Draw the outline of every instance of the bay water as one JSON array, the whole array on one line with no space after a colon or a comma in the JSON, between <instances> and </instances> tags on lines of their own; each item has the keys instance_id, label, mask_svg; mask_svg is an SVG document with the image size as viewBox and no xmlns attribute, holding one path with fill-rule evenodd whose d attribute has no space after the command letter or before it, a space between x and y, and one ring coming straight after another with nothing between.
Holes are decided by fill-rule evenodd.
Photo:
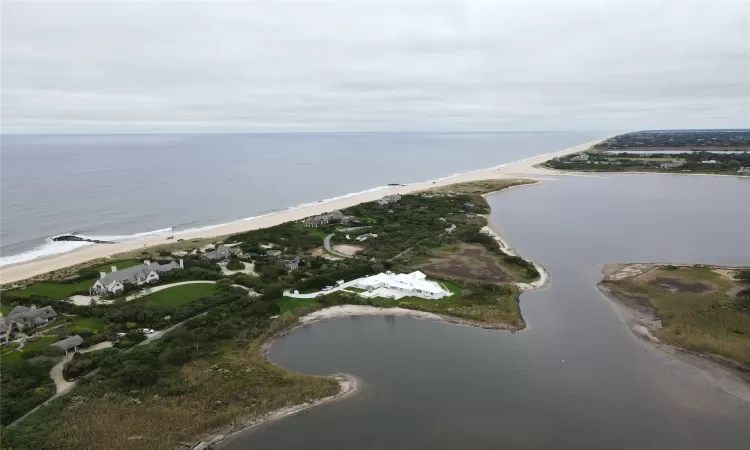
<instances>
[{"instance_id":1,"label":"bay water","mask_svg":"<svg viewBox=\"0 0 750 450\"><path fill-rule=\"evenodd\" d=\"M748 386L732 384L634 337L621 320L614 305L596 289L604 263L657 262L750 265L750 180L736 177L622 174L563 178L490 196L493 224L522 255L544 265L552 275L550 287L521 295L521 308L529 328L514 334L402 317L359 317L333 319L296 329L271 345L270 360L292 371L322 375L340 372L352 374L361 380L360 390L352 396L238 434L223 443L221 449L530 449L746 449L750 440L750 404L745 398Z\"/></svg>"}]
</instances>

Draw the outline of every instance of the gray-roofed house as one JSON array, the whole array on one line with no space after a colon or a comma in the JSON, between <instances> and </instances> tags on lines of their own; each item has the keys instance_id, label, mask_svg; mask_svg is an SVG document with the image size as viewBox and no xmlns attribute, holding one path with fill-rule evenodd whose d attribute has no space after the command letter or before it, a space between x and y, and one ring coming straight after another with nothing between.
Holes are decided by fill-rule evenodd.
<instances>
[{"instance_id":1,"label":"gray-roofed house","mask_svg":"<svg viewBox=\"0 0 750 450\"><path fill-rule=\"evenodd\" d=\"M299 256L296 256L294 259L290 260L283 260L282 263L286 269L290 271L298 269L301 260Z\"/></svg>"},{"instance_id":2,"label":"gray-roofed house","mask_svg":"<svg viewBox=\"0 0 750 450\"><path fill-rule=\"evenodd\" d=\"M129 282L137 285L141 285L158 281L160 273L165 273L175 269L179 269L183 268L183 260L180 258L179 263L175 261L171 261L165 264L145 260L143 264L119 270L114 266L112 266L112 272L108 274L105 272L100 272L100 277L89 290L90 295L99 295L119 292L124 290L124 283Z\"/></svg>"},{"instance_id":3,"label":"gray-roofed house","mask_svg":"<svg viewBox=\"0 0 750 450\"><path fill-rule=\"evenodd\" d=\"M318 227L332 222L347 223L351 222L351 217L344 215L340 210L336 210L331 212L309 217L304 220L304 225L311 227Z\"/></svg>"},{"instance_id":4,"label":"gray-roofed house","mask_svg":"<svg viewBox=\"0 0 750 450\"><path fill-rule=\"evenodd\" d=\"M241 256L242 252L239 248L235 248L221 245L211 252L207 252L202 255L202 258L215 261L221 261L228 260L232 256Z\"/></svg>"},{"instance_id":5,"label":"gray-roofed house","mask_svg":"<svg viewBox=\"0 0 750 450\"><path fill-rule=\"evenodd\" d=\"M4 319L0 321L0 346L4 346L8 344L10 341L10 337L11 331L9 326L5 323Z\"/></svg>"},{"instance_id":6,"label":"gray-roofed house","mask_svg":"<svg viewBox=\"0 0 750 450\"><path fill-rule=\"evenodd\" d=\"M65 351L67 356L69 350L73 349L73 352L76 352L78 347L83 343L83 339L79 335L75 335L56 342L50 345L59 348Z\"/></svg>"},{"instance_id":7,"label":"gray-roofed house","mask_svg":"<svg viewBox=\"0 0 750 450\"><path fill-rule=\"evenodd\" d=\"M7 317L0 320L3 324L3 328L2 332L8 336L13 332L20 332L27 328L32 328L41 327L47 325L50 320L54 319L57 315L56 311L50 306L39 308L33 305L29 307L19 305L13 308L10 312Z\"/></svg>"}]
</instances>

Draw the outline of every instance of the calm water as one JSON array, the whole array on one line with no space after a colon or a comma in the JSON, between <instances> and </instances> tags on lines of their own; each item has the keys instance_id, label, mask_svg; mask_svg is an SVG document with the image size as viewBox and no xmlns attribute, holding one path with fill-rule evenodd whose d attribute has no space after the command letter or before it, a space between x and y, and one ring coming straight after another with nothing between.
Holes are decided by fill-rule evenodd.
<instances>
[{"instance_id":1,"label":"calm water","mask_svg":"<svg viewBox=\"0 0 750 450\"><path fill-rule=\"evenodd\" d=\"M363 380L363 390L356 395L241 434L228 441L221 449L528 449L747 449L750 438L750 404L723 391L701 371L634 338L607 299L595 287L604 263L657 261L750 264L750 180L725 177L695 177L660 175L615 175L601 177L571 177L492 196L494 222L520 252L544 265L553 275L549 289L523 295L521 306L530 328L514 334L405 318L348 318L332 320L297 329L273 345L270 359L291 370L313 374L352 373Z\"/></svg>"},{"instance_id":2,"label":"calm water","mask_svg":"<svg viewBox=\"0 0 750 450\"><path fill-rule=\"evenodd\" d=\"M81 243L51 243L48 238L66 233L109 239L128 239L139 233L171 234L183 230L241 219L309 202L318 201L393 183L418 182L510 162L584 143L604 133L580 133L365 134L201 135L39 136L2 136L0 236L2 242L0 263L9 264L71 250Z\"/></svg>"}]
</instances>

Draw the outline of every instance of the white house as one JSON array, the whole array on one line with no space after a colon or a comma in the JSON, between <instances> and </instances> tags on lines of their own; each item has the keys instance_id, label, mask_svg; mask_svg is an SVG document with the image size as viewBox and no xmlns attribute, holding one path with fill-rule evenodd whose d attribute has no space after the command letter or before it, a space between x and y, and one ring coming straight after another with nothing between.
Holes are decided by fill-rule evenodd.
<instances>
[{"instance_id":1,"label":"white house","mask_svg":"<svg viewBox=\"0 0 750 450\"><path fill-rule=\"evenodd\" d=\"M367 291L359 295L366 297L387 297L397 299L408 296L418 297L428 299L439 299L453 294L436 282L426 280L426 275L419 271L417 271L407 274L395 274L389 271L372 276L363 278L358 281L355 287Z\"/></svg>"},{"instance_id":2,"label":"white house","mask_svg":"<svg viewBox=\"0 0 750 450\"><path fill-rule=\"evenodd\" d=\"M159 273L165 273L171 270L183 268L183 261L181 258L178 262L172 261L166 264L152 263L146 259L143 264L120 270L115 266L111 266L112 272L108 274L105 272L100 272L100 277L89 290L90 295L99 295L119 292L124 290L124 283L129 282L138 285L142 285L148 283L152 283L159 280Z\"/></svg>"}]
</instances>

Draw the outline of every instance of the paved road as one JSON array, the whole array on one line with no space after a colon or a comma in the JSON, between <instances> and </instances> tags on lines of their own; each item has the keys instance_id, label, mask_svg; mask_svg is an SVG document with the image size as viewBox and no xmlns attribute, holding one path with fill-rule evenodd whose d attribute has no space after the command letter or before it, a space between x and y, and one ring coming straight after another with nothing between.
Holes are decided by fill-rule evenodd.
<instances>
[{"instance_id":1,"label":"paved road","mask_svg":"<svg viewBox=\"0 0 750 450\"><path fill-rule=\"evenodd\" d=\"M346 258L353 258L353 256L342 253L337 251L333 249L332 248L330 244L330 240L334 235L335 233L328 235L324 240L324 246L325 250L334 255L339 257Z\"/></svg>"}]
</instances>

